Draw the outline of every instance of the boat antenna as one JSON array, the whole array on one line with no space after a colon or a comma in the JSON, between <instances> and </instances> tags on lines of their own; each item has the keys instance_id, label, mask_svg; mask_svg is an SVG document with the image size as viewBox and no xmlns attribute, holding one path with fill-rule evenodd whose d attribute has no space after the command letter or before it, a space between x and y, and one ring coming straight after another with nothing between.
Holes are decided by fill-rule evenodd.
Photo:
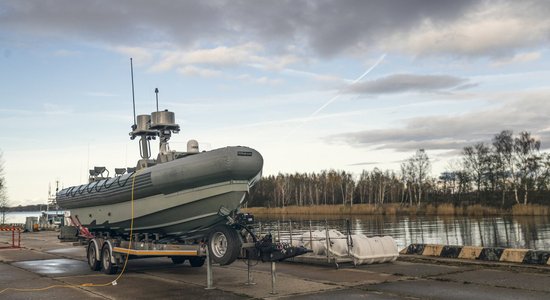
<instances>
[{"instance_id":1,"label":"boat antenna","mask_svg":"<svg viewBox=\"0 0 550 300\"><path fill-rule=\"evenodd\" d=\"M157 88L155 88L155 91L154 91L156 95L156 110L158 113L159 109L158 102L158 97L159 89Z\"/></svg>"},{"instance_id":2,"label":"boat antenna","mask_svg":"<svg viewBox=\"0 0 550 300\"><path fill-rule=\"evenodd\" d=\"M130 58L131 74L131 79L132 93L133 111L133 117L134 123L132 127L133 131L134 130L137 128L136 119L135 103L134 86L133 69L133 65L132 58Z\"/></svg>"}]
</instances>

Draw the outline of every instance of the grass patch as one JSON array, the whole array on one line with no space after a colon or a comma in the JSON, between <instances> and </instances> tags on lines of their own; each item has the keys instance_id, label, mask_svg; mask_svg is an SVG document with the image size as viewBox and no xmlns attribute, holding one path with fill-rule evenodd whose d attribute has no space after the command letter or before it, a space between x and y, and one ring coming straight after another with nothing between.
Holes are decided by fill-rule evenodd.
<instances>
[{"instance_id":1,"label":"grass patch","mask_svg":"<svg viewBox=\"0 0 550 300\"><path fill-rule=\"evenodd\" d=\"M548 206L538 205L534 204L528 205L517 204L512 207L512 215L517 216L545 216L550 215L550 210Z\"/></svg>"}]
</instances>

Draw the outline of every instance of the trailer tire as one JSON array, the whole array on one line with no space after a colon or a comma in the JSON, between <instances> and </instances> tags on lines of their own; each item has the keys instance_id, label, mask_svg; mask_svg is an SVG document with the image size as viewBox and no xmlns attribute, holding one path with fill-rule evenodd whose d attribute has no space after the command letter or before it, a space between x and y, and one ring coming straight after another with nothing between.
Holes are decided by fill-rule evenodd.
<instances>
[{"instance_id":1,"label":"trailer tire","mask_svg":"<svg viewBox=\"0 0 550 300\"><path fill-rule=\"evenodd\" d=\"M108 244L106 243L105 243L102 249L101 262L102 271L106 274L111 275L117 273L118 270L118 266L114 265L111 260L112 255L111 250Z\"/></svg>"},{"instance_id":2,"label":"trailer tire","mask_svg":"<svg viewBox=\"0 0 550 300\"><path fill-rule=\"evenodd\" d=\"M208 247L209 255L214 263L217 263L221 265L228 265L234 262L237 258L240 252L242 242L236 230L230 226L224 225L219 225L212 229L208 237Z\"/></svg>"},{"instance_id":3,"label":"trailer tire","mask_svg":"<svg viewBox=\"0 0 550 300\"><path fill-rule=\"evenodd\" d=\"M174 265L175 264L183 264L185 262L186 258L187 257L181 256L172 256L170 257Z\"/></svg>"},{"instance_id":4,"label":"trailer tire","mask_svg":"<svg viewBox=\"0 0 550 300\"><path fill-rule=\"evenodd\" d=\"M204 257L197 256L195 257L189 257L189 262L192 267L202 267L204 265L206 258Z\"/></svg>"},{"instance_id":5,"label":"trailer tire","mask_svg":"<svg viewBox=\"0 0 550 300\"><path fill-rule=\"evenodd\" d=\"M87 252L87 261L89 266L91 270L95 271L99 271L101 267L101 261L97 259L97 253L95 244L92 240L88 243Z\"/></svg>"}]
</instances>

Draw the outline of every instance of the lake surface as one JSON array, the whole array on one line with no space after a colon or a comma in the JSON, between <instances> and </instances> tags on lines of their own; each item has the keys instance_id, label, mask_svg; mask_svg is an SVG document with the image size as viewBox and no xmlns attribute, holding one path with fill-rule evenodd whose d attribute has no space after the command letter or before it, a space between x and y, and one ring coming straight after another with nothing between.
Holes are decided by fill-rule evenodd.
<instances>
[{"instance_id":1,"label":"lake surface","mask_svg":"<svg viewBox=\"0 0 550 300\"><path fill-rule=\"evenodd\" d=\"M348 219L352 234L361 233L367 236L392 236L396 241L400 250L412 243L423 243L493 247L524 248L540 250L550 250L550 216L510 217L474 217L400 216L353 216ZM310 216L292 216L278 219L265 217L256 217L257 222L262 226L262 233L270 231L275 235L280 232L282 240L290 240L290 219L292 223L292 234L295 239L304 233L309 233L310 223L313 230L323 230L327 225L329 229L337 229L343 233L347 230L346 219L333 216L316 216L312 221Z\"/></svg>"},{"instance_id":2,"label":"lake surface","mask_svg":"<svg viewBox=\"0 0 550 300\"><path fill-rule=\"evenodd\" d=\"M31 211L29 212L10 212L6 213L6 218L5 223L10 224L12 223L23 224L26 222L26 217L40 217L42 212L38 211ZM0 223L1 221L1 214L0 216Z\"/></svg>"},{"instance_id":3,"label":"lake surface","mask_svg":"<svg viewBox=\"0 0 550 300\"><path fill-rule=\"evenodd\" d=\"M353 216L348 218L352 234L361 233L367 236L380 236L389 235L395 239L399 248L402 249L412 243L424 243L494 247L523 248L541 250L550 250L550 216L512 217L457 217L447 216L443 217L431 216L370 216ZM279 231L282 239L288 241L290 237L290 219L292 222L292 231L295 239L304 233L309 233L310 223L312 230L322 230L328 225L328 229L335 229L345 233L347 229L346 218L331 216L295 216L278 218L260 216L256 216L257 226L262 228L262 234L270 231L276 236ZM27 216L40 217L41 211L33 212L11 212L6 214L6 223L24 223Z\"/></svg>"}]
</instances>

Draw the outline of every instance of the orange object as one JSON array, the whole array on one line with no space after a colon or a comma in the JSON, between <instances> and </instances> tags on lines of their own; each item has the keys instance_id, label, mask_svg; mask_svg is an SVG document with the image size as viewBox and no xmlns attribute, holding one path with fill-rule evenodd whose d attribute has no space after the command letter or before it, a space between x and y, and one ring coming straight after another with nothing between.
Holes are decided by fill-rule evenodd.
<instances>
[{"instance_id":1,"label":"orange object","mask_svg":"<svg viewBox=\"0 0 550 300\"><path fill-rule=\"evenodd\" d=\"M21 229L18 227L12 226L10 227L0 227L0 231L11 231L12 233L12 241L11 245L3 247L0 247L0 249L15 248L20 248L21 240ZM17 240L15 234L16 230L18 235Z\"/></svg>"}]
</instances>

